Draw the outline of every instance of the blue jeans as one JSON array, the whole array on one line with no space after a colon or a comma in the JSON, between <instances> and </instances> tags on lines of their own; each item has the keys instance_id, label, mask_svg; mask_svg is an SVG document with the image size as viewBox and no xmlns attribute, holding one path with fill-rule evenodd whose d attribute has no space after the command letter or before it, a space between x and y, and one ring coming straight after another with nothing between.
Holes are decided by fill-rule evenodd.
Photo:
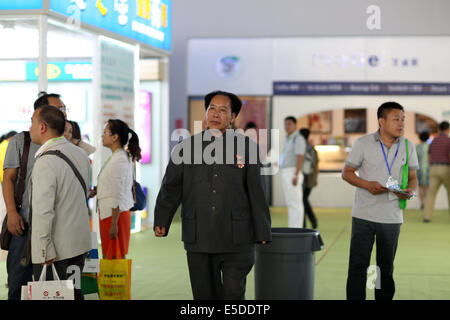
<instances>
[{"instance_id":1,"label":"blue jeans","mask_svg":"<svg viewBox=\"0 0 450 320\"><path fill-rule=\"evenodd\" d=\"M21 289L22 285L27 285L28 281L32 281L32 277L33 271L31 263L28 267L23 267L20 263L25 245L27 241L28 237L28 229L26 226L24 231L23 229L23 235L18 237L13 235L11 240L10 247L8 251L7 260L8 286L8 300L21 300Z\"/></svg>"}]
</instances>

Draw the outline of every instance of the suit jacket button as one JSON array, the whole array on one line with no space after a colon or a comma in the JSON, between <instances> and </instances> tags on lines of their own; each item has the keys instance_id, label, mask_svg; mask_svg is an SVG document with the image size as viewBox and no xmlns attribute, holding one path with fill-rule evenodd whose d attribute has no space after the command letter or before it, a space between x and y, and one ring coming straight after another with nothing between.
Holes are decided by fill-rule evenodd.
<instances>
[{"instance_id":1,"label":"suit jacket button","mask_svg":"<svg viewBox=\"0 0 450 320\"><path fill-rule=\"evenodd\" d=\"M213 177L216 178L219 176L216 174L214 174Z\"/></svg>"},{"instance_id":2,"label":"suit jacket button","mask_svg":"<svg viewBox=\"0 0 450 320\"><path fill-rule=\"evenodd\" d=\"M212 193L215 194L218 192L215 190L213 190Z\"/></svg>"},{"instance_id":3,"label":"suit jacket button","mask_svg":"<svg viewBox=\"0 0 450 320\"><path fill-rule=\"evenodd\" d=\"M213 212L216 208L214 205L212 208Z\"/></svg>"}]
</instances>

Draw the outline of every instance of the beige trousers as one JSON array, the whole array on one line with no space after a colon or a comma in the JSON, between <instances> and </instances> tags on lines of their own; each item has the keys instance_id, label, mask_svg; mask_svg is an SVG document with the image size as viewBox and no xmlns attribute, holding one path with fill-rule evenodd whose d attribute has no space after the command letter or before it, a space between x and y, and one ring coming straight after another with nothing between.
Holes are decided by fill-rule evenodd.
<instances>
[{"instance_id":1,"label":"beige trousers","mask_svg":"<svg viewBox=\"0 0 450 320\"><path fill-rule=\"evenodd\" d=\"M429 180L429 188L426 195L424 208L423 215L424 219L431 220L434 208L436 196L439 189L442 184L443 184L447 191L447 195L449 203L449 211L450 209L450 165L440 165L430 165Z\"/></svg>"}]
</instances>

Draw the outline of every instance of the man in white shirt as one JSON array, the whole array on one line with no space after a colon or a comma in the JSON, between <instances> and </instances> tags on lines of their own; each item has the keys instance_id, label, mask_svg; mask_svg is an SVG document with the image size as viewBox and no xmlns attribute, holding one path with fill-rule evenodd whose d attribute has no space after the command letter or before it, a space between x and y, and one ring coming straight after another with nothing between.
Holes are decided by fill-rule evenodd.
<instances>
[{"instance_id":1,"label":"man in white shirt","mask_svg":"<svg viewBox=\"0 0 450 320\"><path fill-rule=\"evenodd\" d=\"M291 116L285 118L284 124L287 135L283 151L280 158L280 170L282 178L282 182L286 203L288 207L288 227L293 228L303 228L304 214L303 197L302 186L304 177L302 171L304 156L306 148L306 142L302 135L298 133L296 125L296 119Z\"/></svg>"},{"instance_id":2,"label":"man in white shirt","mask_svg":"<svg viewBox=\"0 0 450 320\"><path fill-rule=\"evenodd\" d=\"M84 266L85 254L91 249L90 230L88 212L86 201L89 177L89 161L85 152L63 138L65 123L64 114L55 107L43 106L37 109L33 115L30 133L32 142L41 146L36 153L36 160L31 179L31 255L34 277L38 279L44 265L50 266L54 264L61 281L68 278L67 272L77 267L80 276ZM84 181L84 188L72 169L66 161L54 155L42 155L50 150L58 150L70 160L78 171ZM80 288L75 288L75 299L83 299ZM48 271L47 280L52 279L52 274Z\"/></svg>"}]
</instances>

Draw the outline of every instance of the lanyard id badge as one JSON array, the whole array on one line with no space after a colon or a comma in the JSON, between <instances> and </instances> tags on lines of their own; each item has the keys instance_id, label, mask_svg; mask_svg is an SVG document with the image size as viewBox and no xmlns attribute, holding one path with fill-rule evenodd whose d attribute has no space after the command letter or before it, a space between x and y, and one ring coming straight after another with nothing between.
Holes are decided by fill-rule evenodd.
<instances>
[{"instance_id":1,"label":"lanyard id badge","mask_svg":"<svg viewBox=\"0 0 450 320\"><path fill-rule=\"evenodd\" d=\"M386 183L386 188L393 189L400 189L400 185L398 181L392 177L391 171L397 156L400 144L400 142L398 143L396 151L393 159L390 166L389 165L385 151L382 143L380 139L380 143L383 154L387 168L389 173L389 177ZM392 192L388 192L388 199L390 200L394 200L397 198Z\"/></svg>"},{"instance_id":2,"label":"lanyard id badge","mask_svg":"<svg viewBox=\"0 0 450 320\"><path fill-rule=\"evenodd\" d=\"M400 185L399 185L398 181L391 176L390 175L386 183L386 188L393 189L400 189Z\"/></svg>"},{"instance_id":3,"label":"lanyard id badge","mask_svg":"<svg viewBox=\"0 0 450 320\"><path fill-rule=\"evenodd\" d=\"M400 190L400 185L397 180L392 177L390 175L386 183L386 188L391 189L395 189ZM389 191L388 194L388 200L393 200L397 199L397 197L394 193Z\"/></svg>"}]
</instances>

